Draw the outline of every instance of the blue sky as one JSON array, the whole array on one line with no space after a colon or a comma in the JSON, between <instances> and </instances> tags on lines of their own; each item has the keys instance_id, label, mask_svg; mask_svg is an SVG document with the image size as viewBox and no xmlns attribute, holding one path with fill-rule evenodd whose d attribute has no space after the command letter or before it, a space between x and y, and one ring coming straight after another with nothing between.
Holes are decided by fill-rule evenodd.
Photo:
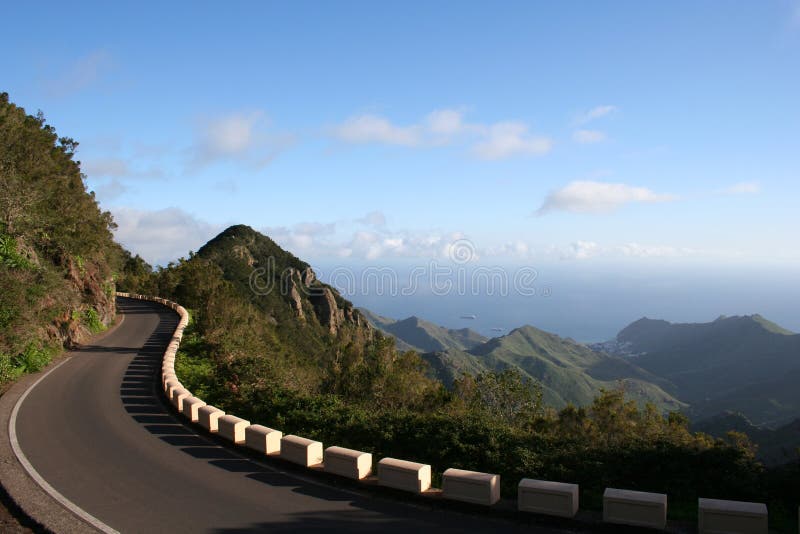
<instances>
[{"instance_id":1,"label":"blue sky","mask_svg":"<svg viewBox=\"0 0 800 534\"><path fill-rule=\"evenodd\" d=\"M228 224L244 223L265 231L300 256L318 263L388 263L449 256L454 240L469 239L477 262L556 264L560 262L613 263L639 270L644 263L779 265L791 269L800 264L797 230L800 225L800 3L788 0L736 2L365 2L101 3L75 5L27 3L6 6L0 26L0 89L31 113L40 108L59 132L77 139L87 183L119 223L118 239L153 263L164 263L195 249Z\"/></svg>"}]
</instances>

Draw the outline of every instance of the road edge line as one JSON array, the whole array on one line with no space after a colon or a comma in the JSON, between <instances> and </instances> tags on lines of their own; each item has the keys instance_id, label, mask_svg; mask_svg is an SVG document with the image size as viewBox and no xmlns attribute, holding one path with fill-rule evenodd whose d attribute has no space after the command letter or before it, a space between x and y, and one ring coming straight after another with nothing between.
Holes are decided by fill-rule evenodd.
<instances>
[{"instance_id":1,"label":"road edge line","mask_svg":"<svg viewBox=\"0 0 800 534\"><path fill-rule=\"evenodd\" d=\"M30 477L51 497L58 502L65 508L92 526L107 534L118 534L120 533L90 514L68 499L49 484L36 470L24 454L19 443L16 431L16 422L21 405L33 389L50 374L72 358L71 356L63 360L36 380L19 398L15 404L9 420L8 430L11 447L17 459Z\"/></svg>"}]
</instances>

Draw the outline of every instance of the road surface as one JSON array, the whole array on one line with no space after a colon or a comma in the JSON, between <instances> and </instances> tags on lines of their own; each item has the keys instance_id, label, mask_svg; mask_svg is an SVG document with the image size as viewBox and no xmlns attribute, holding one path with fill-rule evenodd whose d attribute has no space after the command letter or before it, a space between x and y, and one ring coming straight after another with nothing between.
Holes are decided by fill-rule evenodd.
<instances>
[{"instance_id":1,"label":"road surface","mask_svg":"<svg viewBox=\"0 0 800 534\"><path fill-rule=\"evenodd\" d=\"M93 345L77 351L33 388L20 405L15 426L20 448L36 472L61 495L105 525L120 532L239 532L262 530L273 532L338 530L396 532L413 530L446 532L551 531L526 525L433 507L335 487L314 476L286 469L278 461L256 462L193 430L167 408L156 387L161 357L179 318L174 312L154 303L128 299L117 299L124 322Z\"/></svg>"}]
</instances>

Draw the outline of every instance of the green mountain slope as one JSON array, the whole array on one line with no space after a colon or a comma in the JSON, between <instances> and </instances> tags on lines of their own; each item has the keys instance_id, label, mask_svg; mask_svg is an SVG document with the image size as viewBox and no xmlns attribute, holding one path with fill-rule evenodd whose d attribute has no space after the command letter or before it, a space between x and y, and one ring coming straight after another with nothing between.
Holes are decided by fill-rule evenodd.
<instances>
[{"instance_id":1,"label":"green mountain slope","mask_svg":"<svg viewBox=\"0 0 800 534\"><path fill-rule=\"evenodd\" d=\"M631 398L641 402L652 402L663 410L678 410L684 405L662 389L668 383L622 358L594 351L586 346L530 326L526 326L514 330L507 335L492 339L469 350L452 349L423 355L446 384L459 375L455 370L473 371L483 369L501 370L513 367L519 368L525 375L542 383L545 402L554 407L562 407L569 403L583 405L590 403L602 389L613 389L622 382Z\"/></svg>"},{"instance_id":2,"label":"green mountain slope","mask_svg":"<svg viewBox=\"0 0 800 534\"><path fill-rule=\"evenodd\" d=\"M323 326L334 336L341 327L352 326L362 329L369 329L369 325L358 310L332 287L319 281L309 265L278 246L273 240L245 225L236 225L228 228L199 249L197 256L210 262L219 268L225 280L231 282L241 295L276 320L284 319L288 322L298 321Z\"/></svg>"},{"instance_id":3,"label":"green mountain slope","mask_svg":"<svg viewBox=\"0 0 800 534\"><path fill-rule=\"evenodd\" d=\"M715 437L724 438L729 431L744 432L758 447L757 456L768 465L781 465L798 459L800 444L800 418L775 429L769 429L756 426L743 414L739 412L727 411L692 424L692 430L696 432L703 432Z\"/></svg>"},{"instance_id":4,"label":"green mountain slope","mask_svg":"<svg viewBox=\"0 0 800 534\"><path fill-rule=\"evenodd\" d=\"M114 297L115 273L123 262L123 250L113 240L111 230L115 227L110 214L100 209L92 193L87 191L75 153L78 143L67 137L59 137L41 114L31 116L9 101L8 93L0 93L0 386L24 372L38 370L46 364L51 353L83 341L89 334L100 330L113 320L115 313Z\"/></svg>"},{"instance_id":5,"label":"green mountain slope","mask_svg":"<svg viewBox=\"0 0 800 534\"><path fill-rule=\"evenodd\" d=\"M692 405L689 413L694 418L704 418L724 410L742 411L754 424L780 425L800 416L800 398L797 394L797 377L800 373L800 335L793 334L758 315L746 316L722 317L710 323L678 324L641 318L621 331L616 340L628 353L638 355L633 360L638 366L669 381L674 387L669 392Z\"/></svg>"},{"instance_id":6,"label":"green mountain slope","mask_svg":"<svg viewBox=\"0 0 800 534\"><path fill-rule=\"evenodd\" d=\"M487 338L468 328L460 329L448 329L414 316L399 321L384 317L364 309L360 309L373 326L396 339L398 350L415 350L421 353L439 351L450 349L463 350L469 349L487 341Z\"/></svg>"}]
</instances>

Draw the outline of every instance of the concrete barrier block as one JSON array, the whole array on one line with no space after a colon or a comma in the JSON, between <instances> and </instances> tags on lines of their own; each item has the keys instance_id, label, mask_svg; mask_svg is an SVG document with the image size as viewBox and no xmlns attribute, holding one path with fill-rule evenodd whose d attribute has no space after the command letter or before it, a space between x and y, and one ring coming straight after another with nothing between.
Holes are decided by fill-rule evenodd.
<instances>
[{"instance_id":1,"label":"concrete barrier block","mask_svg":"<svg viewBox=\"0 0 800 534\"><path fill-rule=\"evenodd\" d=\"M372 455L368 453L336 446L325 448L324 455L324 467L325 471L349 478L359 480L368 476L372 470Z\"/></svg>"},{"instance_id":2,"label":"concrete barrier block","mask_svg":"<svg viewBox=\"0 0 800 534\"><path fill-rule=\"evenodd\" d=\"M236 444L245 444L245 429L250 426L250 422L233 415L228 414L221 416L218 420L218 431L219 435L231 441Z\"/></svg>"},{"instance_id":3,"label":"concrete barrier block","mask_svg":"<svg viewBox=\"0 0 800 534\"><path fill-rule=\"evenodd\" d=\"M758 503L711 499L700 498L698 508L698 530L700 534L768 534L768 513L767 506L762 503Z\"/></svg>"},{"instance_id":4,"label":"concrete barrier block","mask_svg":"<svg viewBox=\"0 0 800 534\"><path fill-rule=\"evenodd\" d=\"M281 449L281 444L282 432L257 424L248 426L245 430L245 443L248 448L258 451L259 453L268 455L280 453Z\"/></svg>"},{"instance_id":5,"label":"concrete barrier block","mask_svg":"<svg viewBox=\"0 0 800 534\"><path fill-rule=\"evenodd\" d=\"M664 529L666 525L667 507L667 495L663 494L608 488L604 491L603 504L603 521L611 523L622 524L660 529Z\"/></svg>"},{"instance_id":6,"label":"concrete barrier block","mask_svg":"<svg viewBox=\"0 0 800 534\"><path fill-rule=\"evenodd\" d=\"M219 418L225 415L225 412L213 406L208 405L198 408L198 424L210 432L218 432L218 422Z\"/></svg>"},{"instance_id":7,"label":"concrete barrier block","mask_svg":"<svg viewBox=\"0 0 800 534\"><path fill-rule=\"evenodd\" d=\"M166 380L165 387L165 391L167 398L172 399L172 394L174 390L183 387L181 383L175 378L171 378Z\"/></svg>"},{"instance_id":8,"label":"concrete barrier block","mask_svg":"<svg viewBox=\"0 0 800 534\"><path fill-rule=\"evenodd\" d=\"M444 498L484 505L494 505L500 498L500 475L450 468L443 473L442 486L442 494Z\"/></svg>"},{"instance_id":9,"label":"concrete barrier block","mask_svg":"<svg viewBox=\"0 0 800 534\"><path fill-rule=\"evenodd\" d=\"M180 412L182 412L184 399L191 397L191 393L188 389L182 388L177 388L172 391L171 400L174 407Z\"/></svg>"},{"instance_id":10,"label":"concrete barrier block","mask_svg":"<svg viewBox=\"0 0 800 534\"><path fill-rule=\"evenodd\" d=\"M522 511L566 517L574 517L579 507L579 486L574 484L537 480L525 478L521 480L518 486L518 509Z\"/></svg>"},{"instance_id":11,"label":"concrete barrier block","mask_svg":"<svg viewBox=\"0 0 800 534\"><path fill-rule=\"evenodd\" d=\"M290 435L281 437L281 444L280 457L289 461L308 467L318 465L323 462L323 444L319 442L293 435Z\"/></svg>"},{"instance_id":12,"label":"concrete barrier block","mask_svg":"<svg viewBox=\"0 0 800 534\"><path fill-rule=\"evenodd\" d=\"M162 370L162 385L166 393L167 390L167 382L171 380L178 380L176 375L173 369L167 370Z\"/></svg>"},{"instance_id":13,"label":"concrete barrier block","mask_svg":"<svg viewBox=\"0 0 800 534\"><path fill-rule=\"evenodd\" d=\"M202 400L194 396L190 396L184 399L183 399L181 412L189 421L194 423L198 422L198 411L200 407L206 406L206 403Z\"/></svg>"},{"instance_id":14,"label":"concrete barrier block","mask_svg":"<svg viewBox=\"0 0 800 534\"><path fill-rule=\"evenodd\" d=\"M431 486L431 467L430 465L392 458L383 458L378 463L378 480L380 485L411 492L420 493L428 490Z\"/></svg>"}]
</instances>

